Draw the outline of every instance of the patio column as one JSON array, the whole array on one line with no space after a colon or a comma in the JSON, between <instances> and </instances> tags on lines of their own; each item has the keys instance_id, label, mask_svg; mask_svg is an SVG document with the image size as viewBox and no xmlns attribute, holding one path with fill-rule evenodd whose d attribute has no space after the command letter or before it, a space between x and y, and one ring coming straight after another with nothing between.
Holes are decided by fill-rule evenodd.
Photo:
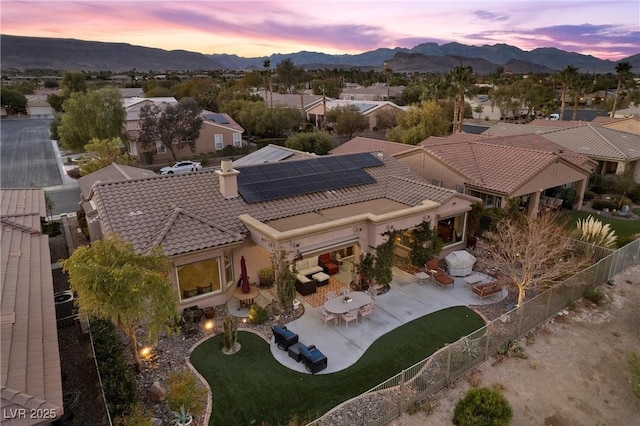
<instances>
[{"instance_id":1,"label":"patio column","mask_svg":"<svg viewBox=\"0 0 640 426\"><path fill-rule=\"evenodd\" d=\"M528 210L528 214L530 217L534 217L538 214L540 198L541 191L536 191L532 193L529 194Z\"/></svg>"},{"instance_id":2,"label":"patio column","mask_svg":"<svg viewBox=\"0 0 640 426\"><path fill-rule=\"evenodd\" d=\"M580 181L577 182L576 194L577 196L573 207L574 207L575 210L581 210L583 204L584 198L584 194L586 190L588 177L586 177Z\"/></svg>"}]
</instances>

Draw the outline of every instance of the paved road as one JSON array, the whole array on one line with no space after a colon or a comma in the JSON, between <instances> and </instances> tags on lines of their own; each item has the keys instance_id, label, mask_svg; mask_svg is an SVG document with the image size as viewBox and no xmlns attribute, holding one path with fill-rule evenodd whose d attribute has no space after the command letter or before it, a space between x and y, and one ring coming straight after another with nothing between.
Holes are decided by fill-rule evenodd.
<instances>
[{"instance_id":1,"label":"paved road","mask_svg":"<svg viewBox=\"0 0 640 426\"><path fill-rule=\"evenodd\" d=\"M30 186L45 187L59 185L63 183L51 142L48 127L51 120L45 119L3 119L0 128L0 186L4 188L13 188Z\"/></svg>"},{"instance_id":2,"label":"paved road","mask_svg":"<svg viewBox=\"0 0 640 426\"><path fill-rule=\"evenodd\" d=\"M63 159L57 148L56 143L51 141L49 135L49 119L3 119L0 126L0 187L5 188L16 188L32 186L44 188L54 204L53 214L76 213L80 197L80 193L77 182L65 175L63 168Z\"/></svg>"}]
</instances>

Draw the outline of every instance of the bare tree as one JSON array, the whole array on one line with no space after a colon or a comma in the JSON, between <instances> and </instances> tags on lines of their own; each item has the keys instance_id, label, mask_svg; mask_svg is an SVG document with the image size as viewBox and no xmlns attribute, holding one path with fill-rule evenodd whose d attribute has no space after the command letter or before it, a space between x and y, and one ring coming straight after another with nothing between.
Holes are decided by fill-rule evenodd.
<instances>
[{"instance_id":1,"label":"bare tree","mask_svg":"<svg viewBox=\"0 0 640 426\"><path fill-rule=\"evenodd\" d=\"M570 239L570 232L552 215L547 214L537 217L524 216L519 220L508 218L502 219L496 226L496 230L483 235L483 246L488 262L498 269L505 278L516 285L518 289L518 297L517 306L521 305L525 297L526 290L536 287L548 287L566 279L588 266L589 260L581 256L575 249L575 240Z\"/></svg>"}]
</instances>

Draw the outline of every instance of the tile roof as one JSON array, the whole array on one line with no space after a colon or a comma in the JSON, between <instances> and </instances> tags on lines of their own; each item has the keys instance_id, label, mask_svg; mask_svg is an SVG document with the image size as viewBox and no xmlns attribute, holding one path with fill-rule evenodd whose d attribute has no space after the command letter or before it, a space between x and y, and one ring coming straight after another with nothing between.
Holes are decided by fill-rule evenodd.
<instances>
[{"instance_id":1,"label":"tile roof","mask_svg":"<svg viewBox=\"0 0 640 426\"><path fill-rule=\"evenodd\" d=\"M383 151L388 154L394 156L401 153L409 151L416 150L415 146L411 145L364 137L356 137L331 150L329 154L343 154L364 152Z\"/></svg>"},{"instance_id":2,"label":"tile roof","mask_svg":"<svg viewBox=\"0 0 640 426\"><path fill-rule=\"evenodd\" d=\"M483 133L484 135L499 136L510 136L526 134L541 134L555 130L548 126L524 124L520 124L501 122L493 125Z\"/></svg>"},{"instance_id":3,"label":"tile roof","mask_svg":"<svg viewBox=\"0 0 640 426\"><path fill-rule=\"evenodd\" d=\"M590 122L575 120L577 121L567 120L556 120L538 119L534 119L529 123L525 125L530 126L541 126L545 127L562 128L575 127L586 124Z\"/></svg>"},{"instance_id":4,"label":"tile roof","mask_svg":"<svg viewBox=\"0 0 640 426\"><path fill-rule=\"evenodd\" d=\"M39 189L33 188L18 188L16 189L3 189L0 193L0 217L3 224L11 225L15 227L20 227L23 231L33 233L40 233L40 218L46 216L46 209L44 195Z\"/></svg>"},{"instance_id":5,"label":"tile roof","mask_svg":"<svg viewBox=\"0 0 640 426\"><path fill-rule=\"evenodd\" d=\"M112 164L80 178L78 182L81 194L85 200L90 198L91 187L96 183L101 182L110 182L156 176L157 174L150 170L114 163Z\"/></svg>"},{"instance_id":6,"label":"tile roof","mask_svg":"<svg viewBox=\"0 0 640 426\"><path fill-rule=\"evenodd\" d=\"M94 198L105 233L116 233L129 242L140 252L160 242L169 256L209 247L214 247L244 240L248 230L237 216L246 213L263 222L324 209L384 198L410 206L418 205L426 199L441 203L459 195L454 191L434 186L387 154L381 154L384 165L365 169L375 179L374 183L248 204L240 197L226 200L220 192L219 178L215 171L205 171L181 175L170 175L136 180L95 184Z\"/></svg>"},{"instance_id":7,"label":"tile roof","mask_svg":"<svg viewBox=\"0 0 640 426\"><path fill-rule=\"evenodd\" d=\"M2 272L0 307L0 370L1 384L0 399L3 410L32 409L53 409L62 414L63 400L52 278L48 237L22 225L16 227L12 221L5 221L5 213L10 214L13 221L29 224L39 222L44 204L44 191L40 189L9 189L0 191L2 210L0 268ZM20 425L41 423L43 419L9 419L3 415L2 425ZM21 213L30 219L20 221L16 219Z\"/></svg>"},{"instance_id":8,"label":"tile roof","mask_svg":"<svg viewBox=\"0 0 640 426\"><path fill-rule=\"evenodd\" d=\"M550 132L544 134L543 137L576 152L592 158L628 161L632 161L640 158L640 136L604 127L589 124L587 125L566 129L561 129Z\"/></svg>"},{"instance_id":9,"label":"tile roof","mask_svg":"<svg viewBox=\"0 0 640 426\"><path fill-rule=\"evenodd\" d=\"M233 162L234 167L238 167L283 161L295 160L313 157L315 154L306 153L293 149L271 144L246 155Z\"/></svg>"},{"instance_id":10,"label":"tile roof","mask_svg":"<svg viewBox=\"0 0 640 426\"><path fill-rule=\"evenodd\" d=\"M534 135L523 135L518 142L513 145L494 143L490 140L459 142L425 146L426 151L442 162L446 164L469 179L469 185L502 193L507 195L511 194L551 164L558 160L558 155L546 150L539 150L526 147L533 146L540 136ZM570 158L566 158L567 161L572 162Z\"/></svg>"}]
</instances>

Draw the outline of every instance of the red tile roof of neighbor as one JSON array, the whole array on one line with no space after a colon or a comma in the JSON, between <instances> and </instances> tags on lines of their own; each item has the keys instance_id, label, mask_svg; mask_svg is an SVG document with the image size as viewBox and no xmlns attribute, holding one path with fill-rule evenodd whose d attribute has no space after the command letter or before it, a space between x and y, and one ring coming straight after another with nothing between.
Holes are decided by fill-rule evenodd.
<instances>
[{"instance_id":1,"label":"red tile roof of neighbor","mask_svg":"<svg viewBox=\"0 0 640 426\"><path fill-rule=\"evenodd\" d=\"M412 145L364 137L355 137L330 151L330 154L343 154L363 152L383 151L393 156L403 152L414 150L417 148L413 145Z\"/></svg>"},{"instance_id":2,"label":"red tile roof of neighbor","mask_svg":"<svg viewBox=\"0 0 640 426\"><path fill-rule=\"evenodd\" d=\"M511 194L548 166L560 158L569 163L580 168L590 164L587 160L574 155L551 151L548 141L537 135L521 135L523 136L431 145L425 147L426 151L470 180L468 184L474 186L506 194ZM585 174L589 174L589 170L584 170Z\"/></svg>"},{"instance_id":3,"label":"red tile roof of neighbor","mask_svg":"<svg viewBox=\"0 0 640 426\"><path fill-rule=\"evenodd\" d=\"M546 133L542 136L547 139L585 156L593 158L611 159L617 161L632 161L640 158L640 135L625 132L596 125L589 124L573 128L565 129L557 129L551 132Z\"/></svg>"},{"instance_id":4,"label":"red tile roof of neighbor","mask_svg":"<svg viewBox=\"0 0 640 426\"><path fill-rule=\"evenodd\" d=\"M1 340L0 366L1 386L0 397L3 410L32 409L43 409L54 410L61 416L63 403L59 352L58 346L51 266L48 237L40 233L40 218L45 216L45 207L44 191L40 189L4 189L0 193L1 227L2 234L0 256L2 279L0 314ZM2 425L20 425L41 423L43 419L9 419L4 415Z\"/></svg>"},{"instance_id":5,"label":"red tile roof of neighbor","mask_svg":"<svg viewBox=\"0 0 640 426\"><path fill-rule=\"evenodd\" d=\"M155 244L161 244L167 255L175 255L209 247L213 247L243 241L249 231L238 217L242 214L248 214L263 222L334 207L342 206L384 198L409 206L415 206L426 200L443 203L452 198L463 196L454 191L434 186L387 154L382 154L383 165L364 169L376 180L372 183L248 204L241 197L225 199L220 192L219 177L215 171L208 171L108 183L97 183L94 189L94 199L105 233L115 233L131 243L139 251L143 251ZM240 174L243 169L257 166L238 167Z\"/></svg>"}]
</instances>

